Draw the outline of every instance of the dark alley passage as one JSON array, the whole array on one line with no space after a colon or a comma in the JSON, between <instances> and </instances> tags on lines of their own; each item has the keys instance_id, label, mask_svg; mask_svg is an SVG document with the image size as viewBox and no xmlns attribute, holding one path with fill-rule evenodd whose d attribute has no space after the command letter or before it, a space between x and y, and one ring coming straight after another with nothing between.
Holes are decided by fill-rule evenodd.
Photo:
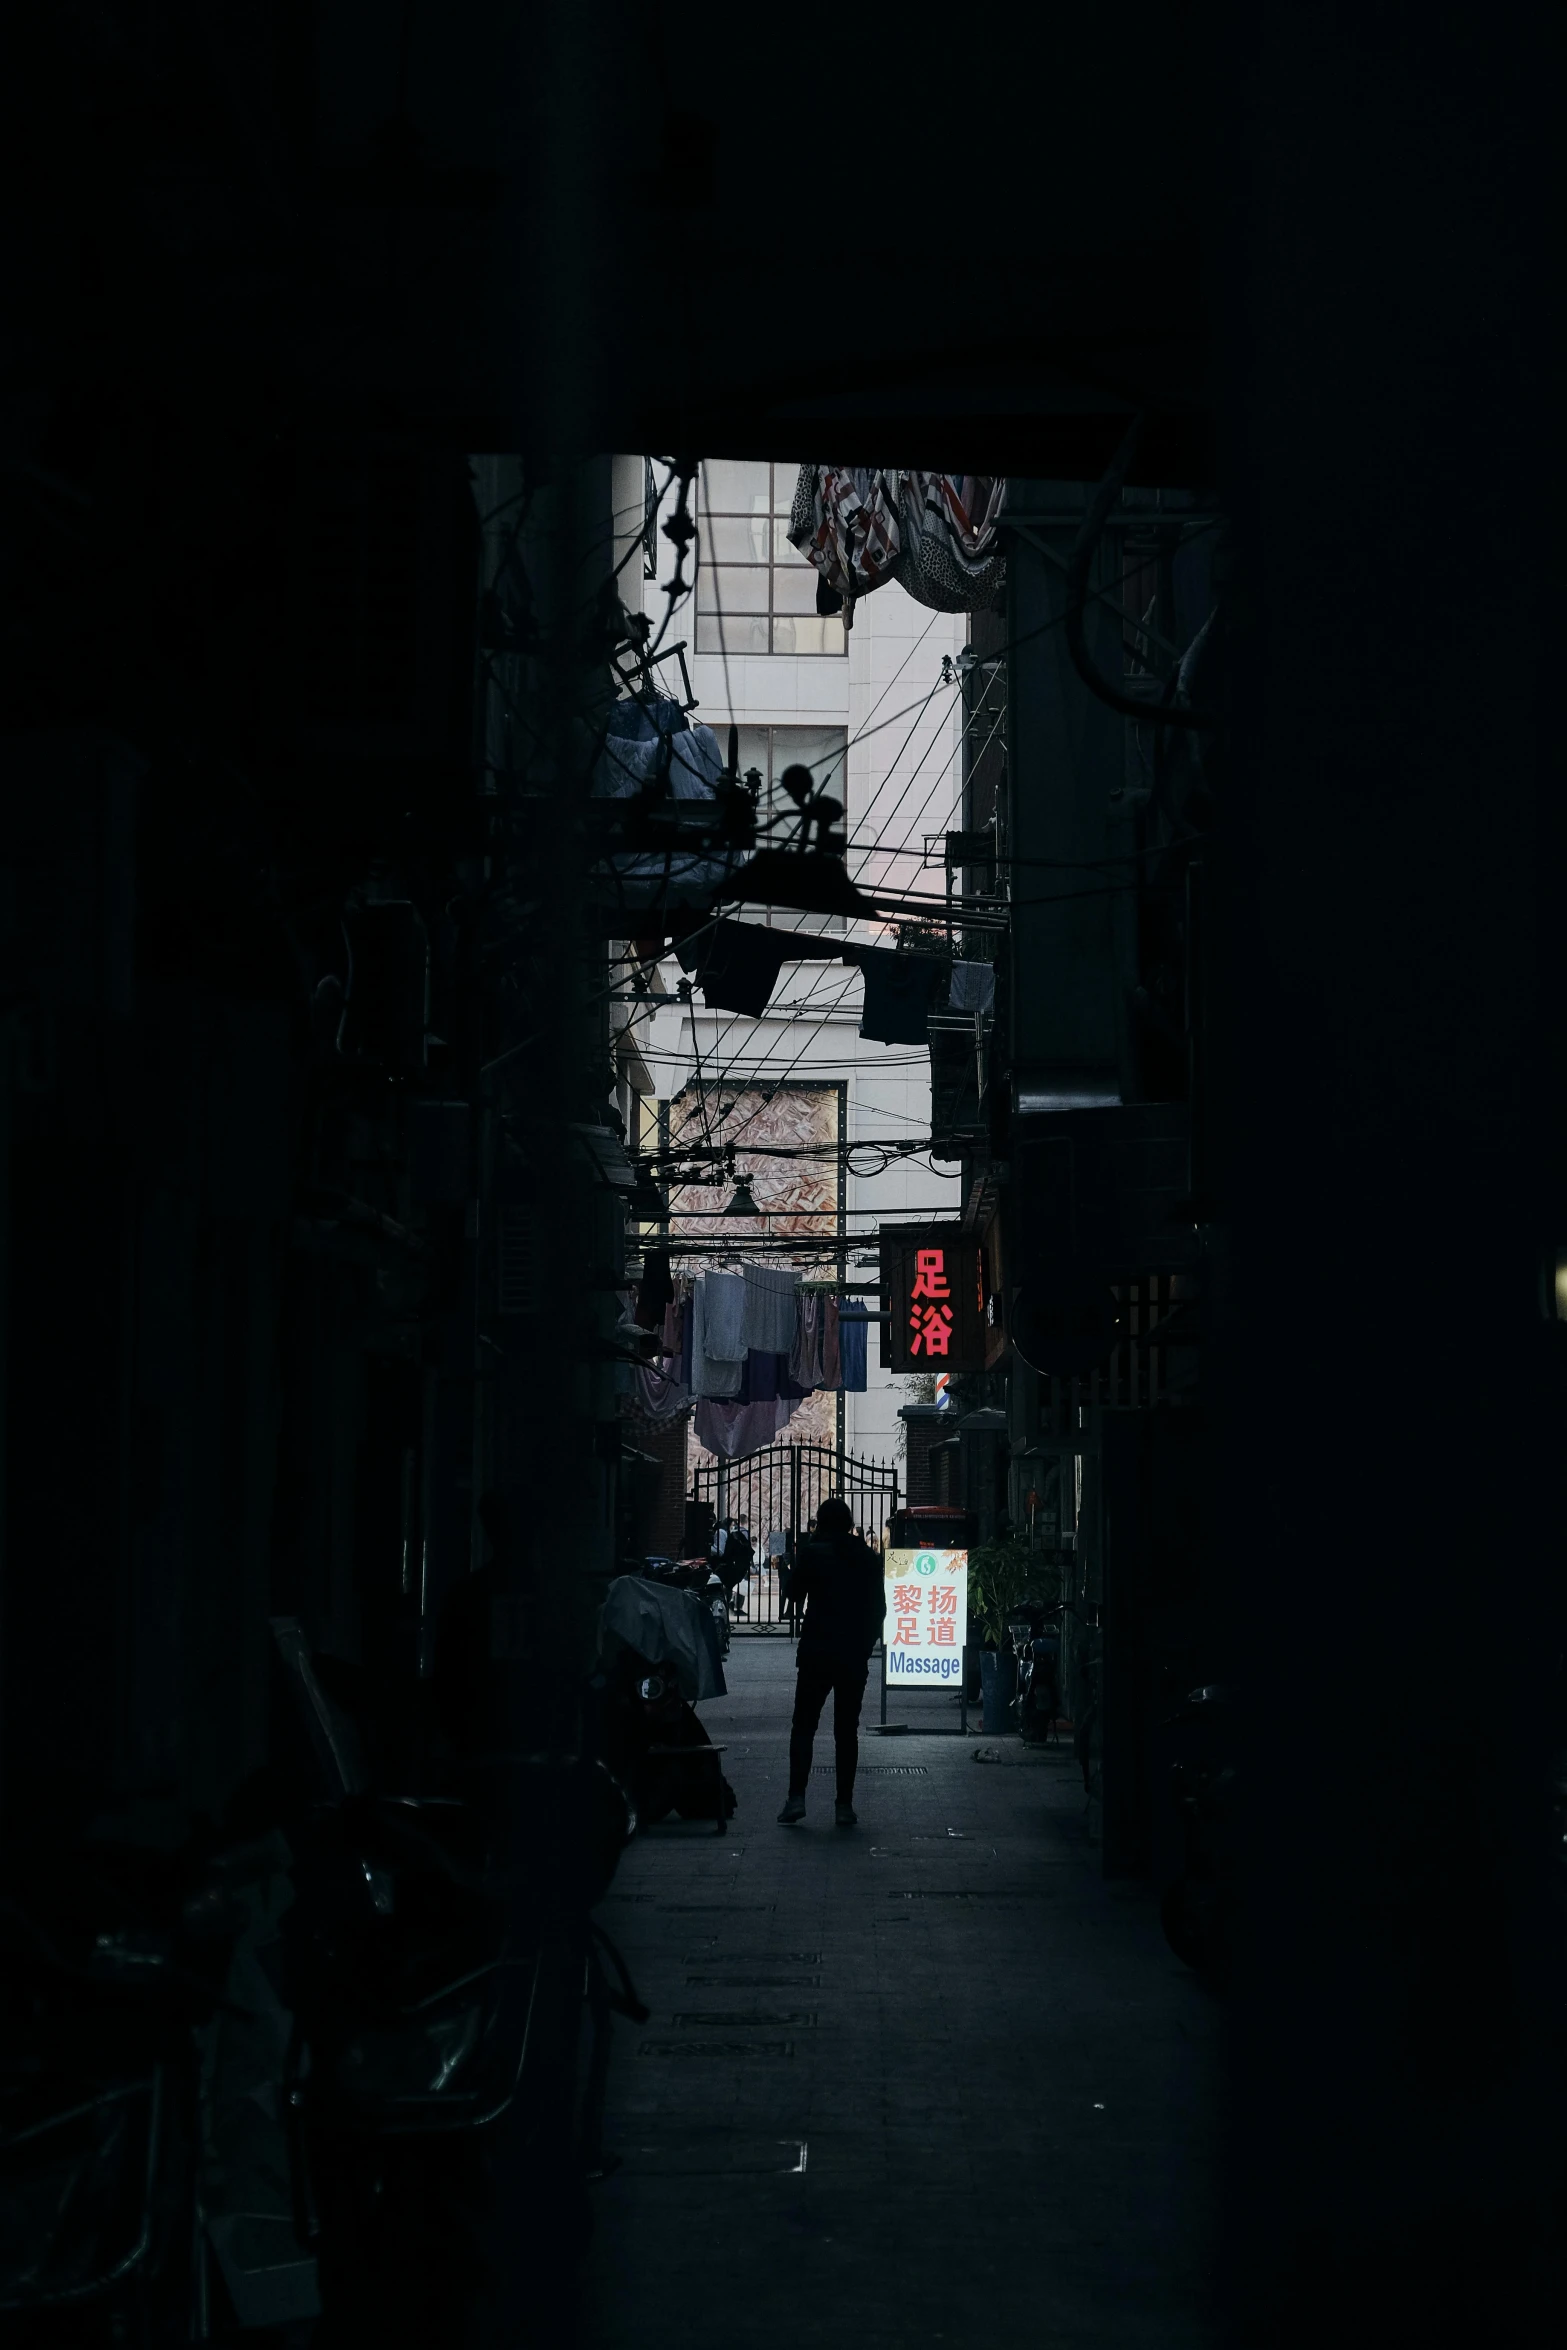
<instances>
[{"instance_id":1,"label":"dark alley passage","mask_svg":"<svg viewBox=\"0 0 1567 2350\"><path fill-rule=\"evenodd\" d=\"M629 1849L601 1914L629 1959L652 2020L616 2026L609 2142L623 2166L600 2187L587 2338L596 2350L657 2350L707 2338L754 2350L831 2340L901 2347L989 2337L1169 2350L1214 2340L1204 2309L1217 2138L1216 2005L1167 1949L1147 1885L1105 1883L1085 1838L1081 1781L1070 1748L958 1736L956 1703L925 1692L899 1707L910 1734L863 1740L857 1830L834 1829L829 1743L819 1737L806 1826L779 1827L794 1659L786 1639L737 1639L726 1666L730 1695L702 1708L740 1802L723 1842L697 1822L657 1828Z\"/></svg>"},{"instance_id":2,"label":"dark alley passage","mask_svg":"<svg viewBox=\"0 0 1567 2350\"><path fill-rule=\"evenodd\" d=\"M15 12L7 163L19 191L0 374L0 2350L1326 2350L1538 2350L1567 2301L1567 794L1550 700L1562 655L1559 108L1567 9L1206 5L987 11L981 37L889 0L799 32L721 4L70 0ZM856 1803L834 1777L862 1702Z\"/></svg>"}]
</instances>

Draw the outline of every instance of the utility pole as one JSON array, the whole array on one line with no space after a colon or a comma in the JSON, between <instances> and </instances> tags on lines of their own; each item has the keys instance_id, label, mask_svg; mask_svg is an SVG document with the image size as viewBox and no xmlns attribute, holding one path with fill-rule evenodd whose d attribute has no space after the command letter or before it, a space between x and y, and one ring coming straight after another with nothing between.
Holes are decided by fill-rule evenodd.
<instances>
[{"instance_id":1,"label":"utility pole","mask_svg":"<svg viewBox=\"0 0 1567 2350\"><path fill-rule=\"evenodd\" d=\"M847 1092L847 1080L839 1079L836 1084L837 1104L837 1219L836 1274L840 1301L847 1281ZM846 1393L840 1381L835 1400L836 1459L838 1488L842 1490L845 1473L846 1445Z\"/></svg>"}]
</instances>

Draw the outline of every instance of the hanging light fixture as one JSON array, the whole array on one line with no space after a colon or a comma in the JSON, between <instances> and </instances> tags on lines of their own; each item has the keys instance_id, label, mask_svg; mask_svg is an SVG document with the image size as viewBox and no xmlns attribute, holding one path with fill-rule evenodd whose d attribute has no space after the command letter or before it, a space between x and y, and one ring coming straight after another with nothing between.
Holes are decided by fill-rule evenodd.
<instances>
[{"instance_id":1,"label":"hanging light fixture","mask_svg":"<svg viewBox=\"0 0 1567 2350\"><path fill-rule=\"evenodd\" d=\"M755 1201L748 1176L741 1176L725 1211L726 1216L735 1217L762 1218L764 1214Z\"/></svg>"}]
</instances>

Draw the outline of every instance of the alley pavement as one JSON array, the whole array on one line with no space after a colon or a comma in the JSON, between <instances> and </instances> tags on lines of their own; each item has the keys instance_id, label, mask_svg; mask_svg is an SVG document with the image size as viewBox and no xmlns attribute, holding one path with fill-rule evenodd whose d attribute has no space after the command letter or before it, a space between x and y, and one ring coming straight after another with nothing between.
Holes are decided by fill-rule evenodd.
<instances>
[{"instance_id":1,"label":"alley pavement","mask_svg":"<svg viewBox=\"0 0 1567 2350\"><path fill-rule=\"evenodd\" d=\"M802 1828L775 1824L785 1793L794 1657L787 1639L737 1636L726 1669L730 1695L700 1709L740 1801L723 1839L699 1822L653 1827L628 1850L600 1917L626 1953L652 2020L616 2023L608 2141L622 2165L599 2187L586 2336L593 2350L787 2350L828 2341L868 2350L1020 2339L1049 2350L1206 2350L1217 2338L1209 2298L1218 2123L1218 2019L1212 2000L1166 1948L1147 1886L1106 1884L1086 1835L1081 1779L1069 1749L958 1735L959 1708L943 1693L921 1691L890 1707L908 1734L863 1738L857 1829L834 1827L829 1705ZM879 1715L875 1666L864 1721Z\"/></svg>"}]
</instances>

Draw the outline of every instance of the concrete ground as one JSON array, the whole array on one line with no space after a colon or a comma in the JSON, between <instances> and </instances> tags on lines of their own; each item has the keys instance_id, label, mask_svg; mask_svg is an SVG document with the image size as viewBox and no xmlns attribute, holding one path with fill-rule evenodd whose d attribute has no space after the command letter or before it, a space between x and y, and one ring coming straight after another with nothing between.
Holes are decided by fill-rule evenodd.
<instances>
[{"instance_id":1,"label":"concrete ground","mask_svg":"<svg viewBox=\"0 0 1567 2350\"><path fill-rule=\"evenodd\" d=\"M1027 2341L1058 2350L1206 2350L1218 2337L1208 2298L1217 2143L1217 2018L1212 2001L1166 1948L1148 1888L1105 1884L1085 1833L1081 1780L1070 1751L957 1735L958 1709L944 1694L920 1692L891 1707L912 1734L863 1740L857 1830L833 1828L830 1711L818 1739L807 1825L780 1828L794 1653L784 1638L736 1637L726 1669L731 1694L701 1709L740 1803L724 1838L693 1822L656 1827L633 1843L600 1917L626 1953L652 2021L616 2023L608 2140L623 2166L595 2190L597 2217L586 2335L594 2350L776 2350L832 2341L871 2350L980 2340ZM864 1719L878 1718L875 1669Z\"/></svg>"}]
</instances>

